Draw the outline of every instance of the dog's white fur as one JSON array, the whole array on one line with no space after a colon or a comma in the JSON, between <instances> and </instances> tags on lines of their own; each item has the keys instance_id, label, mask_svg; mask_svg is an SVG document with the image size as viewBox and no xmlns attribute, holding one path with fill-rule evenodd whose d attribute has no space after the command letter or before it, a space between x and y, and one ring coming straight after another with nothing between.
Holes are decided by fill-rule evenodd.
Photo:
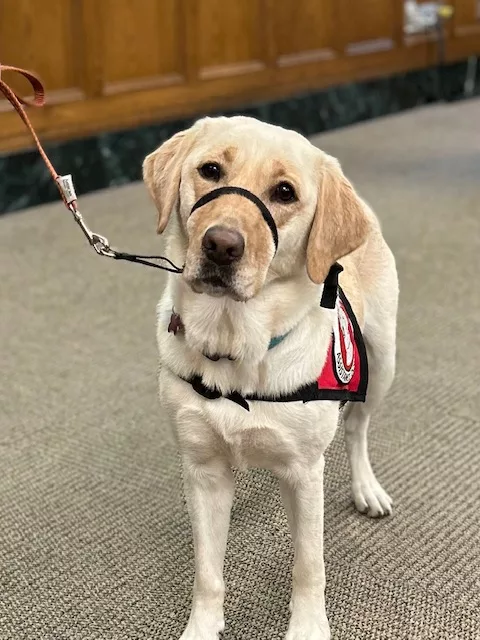
<instances>
[{"instance_id":1,"label":"dog's white fur","mask_svg":"<svg viewBox=\"0 0 480 640\"><path fill-rule=\"evenodd\" d=\"M321 182L329 180L326 167L350 189L336 162L299 135L246 117L203 119L173 144L170 140L144 160L144 177L160 212L160 232L172 212L167 256L185 266L184 276L171 275L158 307L157 338L161 364L159 382L161 401L175 424L183 465L185 491L193 530L195 553L195 575L191 616L181 640L215 640L224 626L223 602L224 596L223 565L234 485L231 467L260 467L270 469L278 478L295 546L291 617L286 640L326 640L330 635L324 601L325 576L323 558L323 483L324 453L336 431L339 415L339 402L283 403L253 402L249 413L228 399L206 400L178 376L202 375L204 383L228 392L279 394L293 390L317 377L324 362L333 326L334 312L318 306L323 285L311 281L326 275L315 261L320 253L328 261L339 259L345 269L339 279L356 312L363 331L369 359L370 380L366 404L348 404L344 411L346 443L351 467L353 499L358 510L373 517L391 513L391 500L375 478L367 453L367 431L372 411L381 403L392 382L395 364L395 336L398 290L395 263L373 211L351 190L348 196L368 223L368 231L345 247L346 257L329 247L350 224L359 224L346 216L333 236L312 240L313 229L320 216L340 215L340 211L322 211ZM238 267L236 295L220 295L218 291L193 292L191 285L202 270L198 238L205 230L202 219L238 226L246 238L245 267ZM255 206L238 196L224 196L188 218L195 200L217 186L199 179L197 168L200 163L215 160L226 147L232 150L223 183L246 187L266 201L279 225L279 249L275 258L270 233ZM294 213L288 218L288 207L268 202L270 176L276 161L282 162L300 194ZM249 239L252 243L260 233L267 259L264 269L248 263ZM176 336L167 331L173 308L182 317L185 333ZM229 354L237 359L211 362L203 353ZM281 344L269 351L270 338L290 332ZM344 206L343 198L335 196L336 208ZM254 231L248 226L256 218Z\"/></svg>"}]
</instances>

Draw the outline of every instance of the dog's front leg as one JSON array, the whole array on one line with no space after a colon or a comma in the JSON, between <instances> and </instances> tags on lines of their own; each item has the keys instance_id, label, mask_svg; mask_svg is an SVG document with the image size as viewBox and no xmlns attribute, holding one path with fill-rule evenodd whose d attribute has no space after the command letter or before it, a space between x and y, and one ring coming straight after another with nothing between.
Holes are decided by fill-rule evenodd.
<instances>
[{"instance_id":1,"label":"dog's front leg","mask_svg":"<svg viewBox=\"0 0 480 640\"><path fill-rule=\"evenodd\" d=\"M224 592L223 569L231 508L234 492L234 481L231 469L227 461L217 458L198 466L185 458L183 463L185 492L192 526L195 558L195 574L192 607L188 625L180 640L217 640L219 632L224 630L224 617L223 610Z\"/></svg>"},{"instance_id":2,"label":"dog's front leg","mask_svg":"<svg viewBox=\"0 0 480 640\"><path fill-rule=\"evenodd\" d=\"M291 605L291 617L286 640L328 640L330 636L329 626L326 614L324 593L325 587L325 575L323 553L323 478L324 460L323 455L318 463L293 480L280 480L280 486L291 529L295 552Z\"/></svg>"}]
</instances>

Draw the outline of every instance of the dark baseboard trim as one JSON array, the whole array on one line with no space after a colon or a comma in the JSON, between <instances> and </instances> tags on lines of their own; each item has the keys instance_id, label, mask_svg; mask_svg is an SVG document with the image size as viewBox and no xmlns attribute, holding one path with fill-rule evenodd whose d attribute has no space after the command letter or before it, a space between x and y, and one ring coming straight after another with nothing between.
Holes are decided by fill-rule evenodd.
<instances>
[{"instance_id":1,"label":"dark baseboard trim","mask_svg":"<svg viewBox=\"0 0 480 640\"><path fill-rule=\"evenodd\" d=\"M263 102L221 113L227 115L244 114L310 135L443 100L450 101L465 98L464 85L467 69L467 60L442 67L423 69L372 80L346 84L271 102ZM176 132L188 126L204 113L197 117L149 125L127 130L105 133L82 139L47 145L46 150L58 172L73 174L78 196L103 188L129 183L141 179L141 164L147 154ZM30 150L0 157L0 213L6 213L58 199L58 193L37 151ZM480 65L478 65L474 95L480 95Z\"/></svg>"}]
</instances>

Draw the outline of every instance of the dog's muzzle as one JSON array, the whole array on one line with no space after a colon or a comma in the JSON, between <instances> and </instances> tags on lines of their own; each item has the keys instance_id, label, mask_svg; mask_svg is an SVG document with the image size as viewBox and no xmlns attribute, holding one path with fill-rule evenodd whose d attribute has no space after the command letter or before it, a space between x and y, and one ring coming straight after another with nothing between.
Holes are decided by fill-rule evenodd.
<instances>
[{"instance_id":1,"label":"dog's muzzle","mask_svg":"<svg viewBox=\"0 0 480 640\"><path fill-rule=\"evenodd\" d=\"M259 210L263 218L267 224L270 230L276 252L278 248L278 231L273 217L264 202L253 193L246 189L234 186L226 186L215 189L209 192L200 198L194 205L189 215L191 215L198 209L223 195L234 194L244 197L254 203Z\"/></svg>"}]
</instances>

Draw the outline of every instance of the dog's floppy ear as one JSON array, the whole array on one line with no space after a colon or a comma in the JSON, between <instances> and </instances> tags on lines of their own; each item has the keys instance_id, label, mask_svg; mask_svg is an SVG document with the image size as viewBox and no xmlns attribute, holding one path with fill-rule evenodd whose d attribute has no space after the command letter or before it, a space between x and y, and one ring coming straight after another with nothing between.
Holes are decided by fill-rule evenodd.
<instances>
[{"instance_id":1,"label":"dog's floppy ear","mask_svg":"<svg viewBox=\"0 0 480 640\"><path fill-rule=\"evenodd\" d=\"M176 203L178 197L182 164L193 143L194 135L191 129L179 132L165 142L158 148L147 156L143 163L143 179L156 206L158 211L157 233L161 234L165 230L171 213Z\"/></svg>"},{"instance_id":2,"label":"dog's floppy ear","mask_svg":"<svg viewBox=\"0 0 480 640\"><path fill-rule=\"evenodd\" d=\"M307 271L311 280L318 284L323 283L332 265L339 259L345 256L360 246L366 239L370 227L368 218L363 205L350 182L345 177L337 160L328 155L320 168L319 187L319 192L316 211L307 246Z\"/></svg>"}]
</instances>

